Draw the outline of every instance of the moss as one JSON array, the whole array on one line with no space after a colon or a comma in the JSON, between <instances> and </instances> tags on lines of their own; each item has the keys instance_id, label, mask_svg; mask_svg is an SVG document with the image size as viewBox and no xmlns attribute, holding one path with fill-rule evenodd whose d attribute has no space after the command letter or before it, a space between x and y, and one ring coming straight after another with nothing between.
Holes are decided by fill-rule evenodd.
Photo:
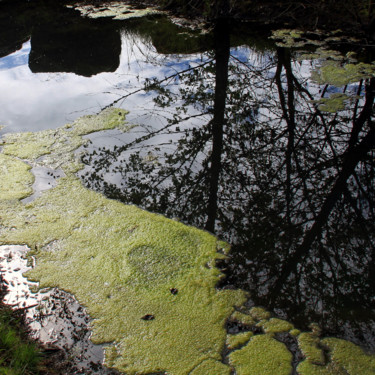
<instances>
[{"instance_id":1,"label":"moss","mask_svg":"<svg viewBox=\"0 0 375 375\"><path fill-rule=\"evenodd\" d=\"M261 307L254 307L250 309L250 315L256 320L266 320L270 318L271 314L263 308Z\"/></svg>"},{"instance_id":2,"label":"moss","mask_svg":"<svg viewBox=\"0 0 375 375\"><path fill-rule=\"evenodd\" d=\"M306 360L300 363L297 368L298 373L302 375L369 375L375 373L375 357L367 354L359 347L352 343L347 341L335 338L326 338L320 341L314 334L304 333L299 336L299 343L301 348L301 341L303 341L303 350ZM318 344L324 347L327 351L327 357L329 360L325 365L322 351L317 346Z\"/></svg>"},{"instance_id":3,"label":"moss","mask_svg":"<svg viewBox=\"0 0 375 375\"><path fill-rule=\"evenodd\" d=\"M347 373L343 372L341 372L335 368L332 364L328 364L327 366L318 365L310 362L311 361L306 360L302 362L297 366L297 373L300 375L348 375Z\"/></svg>"},{"instance_id":4,"label":"moss","mask_svg":"<svg viewBox=\"0 0 375 375\"><path fill-rule=\"evenodd\" d=\"M289 332L292 336L296 337L302 332L298 329L293 329Z\"/></svg>"},{"instance_id":5,"label":"moss","mask_svg":"<svg viewBox=\"0 0 375 375\"><path fill-rule=\"evenodd\" d=\"M292 355L286 347L285 345L268 335L257 335L252 338L246 346L239 350L232 352L229 356L230 364L234 366L237 374L240 375L263 375L268 374L289 375L292 371L291 360L292 362Z\"/></svg>"},{"instance_id":6,"label":"moss","mask_svg":"<svg viewBox=\"0 0 375 375\"><path fill-rule=\"evenodd\" d=\"M329 349L331 360L337 373L343 372L342 373L354 375L358 374L365 375L375 374L375 357L367 354L359 347L352 343L347 341L335 338L326 338L321 341L323 345L324 345Z\"/></svg>"},{"instance_id":7,"label":"moss","mask_svg":"<svg viewBox=\"0 0 375 375\"><path fill-rule=\"evenodd\" d=\"M246 331L248 332L243 332L233 335L228 335L227 338L226 345L227 343L227 348L231 350L243 345L248 342L250 338L254 335L252 331Z\"/></svg>"},{"instance_id":8,"label":"moss","mask_svg":"<svg viewBox=\"0 0 375 375\"><path fill-rule=\"evenodd\" d=\"M84 188L72 171L75 165L74 150L84 142L81 136L95 130L106 129L123 123L123 117L116 109L96 117L91 116L78 120L73 124L56 130L6 138L3 150L12 161L21 154L24 158L22 145L30 136L34 142L33 151L27 154L35 163L53 164L62 161L66 176L59 179L57 186L45 192L31 203L24 205L6 201L0 207L0 216L3 221L1 244L29 244L37 260L37 266L26 275L31 279L40 282L40 287L58 287L74 294L81 304L85 305L90 315L94 319L92 340L96 343L110 343L106 351L106 364L129 374L165 371L175 374L185 374L206 367L210 362L225 375L227 367L219 363L226 338L225 322L236 306L240 306L245 300L245 295L242 291L216 290L215 286L221 274L215 266L208 269L205 265L222 256L216 249L224 244L208 233L122 203L110 200L99 194ZM15 178L10 176L16 169L5 173L4 179ZM37 159L46 151L50 153L41 160ZM18 179L25 171L20 169L16 174Z\"/></svg>"},{"instance_id":9,"label":"moss","mask_svg":"<svg viewBox=\"0 0 375 375\"><path fill-rule=\"evenodd\" d=\"M41 249L46 244L57 240L59 251L36 251L37 267L29 273L28 277L40 281L40 288L56 286L74 294L81 303L86 306L90 315L94 319L92 340L96 343L115 342L118 356L107 364L127 373L166 371L177 374L183 373L209 358L220 359L226 336L224 325L234 306L244 302L242 292L226 291L216 291L215 286L219 273L217 269L207 269L204 265L208 259L216 256L216 239L207 233L141 210L133 206L126 206L83 188L78 180L72 177L61 178L59 185L25 207L25 211L32 210L34 217L25 225L4 234L8 242L16 243L25 241L32 247ZM141 318L149 314L155 318L148 321ZM170 292L171 287L177 289L178 293L174 295Z\"/></svg>"},{"instance_id":10,"label":"moss","mask_svg":"<svg viewBox=\"0 0 375 375\"><path fill-rule=\"evenodd\" d=\"M189 375L230 375L231 373L231 369L229 366L222 363L216 360L215 360L210 359L203 362L199 365L191 372L190 371Z\"/></svg>"},{"instance_id":11,"label":"moss","mask_svg":"<svg viewBox=\"0 0 375 375\"><path fill-rule=\"evenodd\" d=\"M303 332L298 337L298 344L301 351L305 358L310 362L314 364L323 365L326 363L323 351L319 346L320 342L319 338L313 334L309 332Z\"/></svg>"},{"instance_id":12,"label":"moss","mask_svg":"<svg viewBox=\"0 0 375 375\"><path fill-rule=\"evenodd\" d=\"M251 326L255 324L255 322L254 318L250 315L243 313L239 311L236 311L231 315L230 320L238 322L248 326Z\"/></svg>"},{"instance_id":13,"label":"moss","mask_svg":"<svg viewBox=\"0 0 375 375\"><path fill-rule=\"evenodd\" d=\"M294 327L293 325L285 320L280 319L276 318L272 318L268 320L261 320L257 325L258 327L262 327L262 328L265 333L272 334L276 333L287 332L293 329Z\"/></svg>"},{"instance_id":14,"label":"moss","mask_svg":"<svg viewBox=\"0 0 375 375\"><path fill-rule=\"evenodd\" d=\"M63 167L67 172L77 170L76 160L73 152L88 141L81 136L99 131L117 128L124 131L131 127L125 123L125 118L127 111L115 108L109 108L98 115L90 115L79 118L73 124L69 124L57 129L43 131L32 133L28 132L24 133L6 134L3 138L3 153L7 155L13 156L53 168ZM44 160L39 160L42 156Z\"/></svg>"},{"instance_id":15,"label":"moss","mask_svg":"<svg viewBox=\"0 0 375 375\"><path fill-rule=\"evenodd\" d=\"M31 167L25 163L21 161L11 157L4 155L0 154L0 201L4 200L21 199L26 197L32 193L32 189L31 186L34 181L34 177L30 171Z\"/></svg>"}]
</instances>

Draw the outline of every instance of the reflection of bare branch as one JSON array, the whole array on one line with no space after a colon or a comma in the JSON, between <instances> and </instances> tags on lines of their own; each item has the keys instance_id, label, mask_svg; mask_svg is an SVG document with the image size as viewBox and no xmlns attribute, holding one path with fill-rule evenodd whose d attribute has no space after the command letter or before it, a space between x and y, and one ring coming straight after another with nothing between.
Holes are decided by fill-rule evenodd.
<instances>
[{"instance_id":1,"label":"reflection of bare branch","mask_svg":"<svg viewBox=\"0 0 375 375\"><path fill-rule=\"evenodd\" d=\"M196 69L201 68L212 62L212 60L208 60L203 63L186 69L175 73L160 80L152 82L152 86L156 86L168 81L180 75L191 71ZM124 100L129 97L135 94L146 90L150 88L145 87L141 87L141 88L135 90L127 94L122 96L114 101L110 104L105 106L100 110L102 111L116 104L122 100Z\"/></svg>"},{"instance_id":2,"label":"reflection of bare branch","mask_svg":"<svg viewBox=\"0 0 375 375\"><path fill-rule=\"evenodd\" d=\"M345 190L347 181L354 172L357 165L375 145L375 128L372 128L357 146L349 146L345 154L341 171L337 178L335 183L326 198L313 224L305 235L301 244L289 258L287 264L285 264L280 274L279 283L285 280L302 256L308 252L312 244L320 234L323 226L326 222L334 206ZM357 126L362 127L370 115L374 99L374 94L373 90L375 85L375 79L372 79L371 84L367 89L366 103L358 119Z\"/></svg>"}]
</instances>

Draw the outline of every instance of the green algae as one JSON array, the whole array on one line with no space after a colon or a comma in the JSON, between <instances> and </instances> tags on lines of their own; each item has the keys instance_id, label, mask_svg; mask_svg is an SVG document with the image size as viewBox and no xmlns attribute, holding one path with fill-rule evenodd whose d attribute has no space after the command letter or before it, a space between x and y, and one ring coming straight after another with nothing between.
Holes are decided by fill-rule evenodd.
<instances>
[{"instance_id":1,"label":"green algae","mask_svg":"<svg viewBox=\"0 0 375 375\"><path fill-rule=\"evenodd\" d=\"M229 334L227 337L226 345L229 350L237 349L239 347L247 343L254 334L251 330L246 332L241 332L237 334L233 335Z\"/></svg>"},{"instance_id":2,"label":"green algae","mask_svg":"<svg viewBox=\"0 0 375 375\"><path fill-rule=\"evenodd\" d=\"M256 320L266 320L270 318L271 316L270 312L261 307L252 307L249 312L252 317Z\"/></svg>"},{"instance_id":3,"label":"green algae","mask_svg":"<svg viewBox=\"0 0 375 375\"><path fill-rule=\"evenodd\" d=\"M366 354L361 348L350 342L335 338L326 338L321 341L329 350L332 363L333 363L336 371L340 371L343 373L367 375L374 374L375 372L375 357Z\"/></svg>"},{"instance_id":4,"label":"green algae","mask_svg":"<svg viewBox=\"0 0 375 375\"><path fill-rule=\"evenodd\" d=\"M228 374L228 367L220 362L226 339L225 322L236 307L245 302L245 294L241 291L217 290L215 286L221 275L217 267L205 267L211 261L224 256L217 252L217 248L223 248L223 243L208 233L142 210L134 206L127 206L84 188L73 172L72 164L76 165L74 150L85 142L82 136L93 131L112 128L123 124L125 114L118 110L112 110L96 117L90 116L77 120L74 124L52 131L14 135L5 138L2 158L16 162L18 157L31 159L35 163L53 164L62 162L66 176L59 179L57 186L44 193L29 204L1 204L0 211L3 226L1 244L28 244L37 260L36 267L26 275L31 279L39 282L40 288L58 287L74 294L80 303L85 306L93 321L92 341L96 343L110 343L106 350L106 365L130 374L166 371L173 374L201 373L210 364L222 374ZM2 170L3 178L9 180L11 175L22 176L26 171L14 164L11 170ZM21 145L30 138L32 146L25 151Z\"/></svg>"},{"instance_id":5,"label":"green algae","mask_svg":"<svg viewBox=\"0 0 375 375\"><path fill-rule=\"evenodd\" d=\"M22 199L26 197L32 193L32 189L31 186L34 182L34 178L30 171L31 167L19 160L9 157L9 156L0 154L0 201L5 200Z\"/></svg>"},{"instance_id":6,"label":"green algae","mask_svg":"<svg viewBox=\"0 0 375 375\"><path fill-rule=\"evenodd\" d=\"M209 359L203 362L191 372L190 371L189 375L230 375L231 373L231 368L221 362L215 360Z\"/></svg>"},{"instance_id":7,"label":"green algae","mask_svg":"<svg viewBox=\"0 0 375 375\"><path fill-rule=\"evenodd\" d=\"M238 322L248 326L251 326L255 324L255 322L254 318L250 315L243 313L239 311L236 311L231 315L230 320Z\"/></svg>"},{"instance_id":8,"label":"green algae","mask_svg":"<svg viewBox=\"0 0 375 375\"><path fill-rule=\"evenodd\" d=\"M326 338L321 340L313 334L307 333L302 333L299 337L299 345L306 359L298 365L297 370L300 375L345 375L349 374L354 375L369 375L375 373L375 356L367 354L359 347L352 343L347 341L335 338ZM326 350L327 360L324 356L323 351L318 345Z\"/></svg>"},{"instance_id":9,"label":"green algae","mask_svg":"<svg viewBox=\"0 0 375 375\"><path fill-rule=\"evenodd\" d=\"M234 306L244 302L243 292L216 291L215 286L220 272L216 269L208 269L203 265L216 254L216 239L207 233L141 210L135 207L108 200L99 194L86 190L74 176L60 179L59 185L25 207L24 211L19 213L22 218L31 209L34 217L29 219L28 224L2 234L8 243L26 242L32 248L37 259L37 267L28 273L29 278L39 282L41 288L56 286L74 294L94 320L92 342L97 343L113 342L118 356L107 356L106 364L127 373L169 371L174 374L184 374L209 358L220 360L226 337L224 325ZM146 265L134 265L141 262L143 257L132 258L131 253L147 252ZM58 251L47 251L42 248L55 241L59 243ZM154 319L148 321L141 318L151 313ZM174 296L170 291L172 287L179 292ZM169 273L167 266L179 271ZM164 264L167 269L162 272L160 264Z\"/></svg>"},{"instance_id":10,"label":"green algae","mask_svg":"<svg viewBox=\"0 0 375 375\"><path fill-rule=\"evenodd\" d=\"M289 334L290 332L290 336L291 335L295 337L296 337L302 332L298 329L294 329L290 330Z\"/></svg>"},{"instance_id":11,"label":"green algae","mask_svg":"<svg viewBox=\"0 0 375 375\"><path fill-rule=\"evenodd\" d=\"M298 337L298 344L301 351L305 358L311 363L321 365L325 365L326 363L324 354L322 348L318 346L320 345L320 340L317 336L312 333L308 332L302 332Z\"/></svg>"},{"instance_id":12,"label":"green algae","mask_svg":"<svg viewBox=\"0 0 375 375\"><path fill-rule=\"evenodd\" d=\"M76 165L76 158L73 151L89 141L82 136L98 131L115 129L116 128L125 131L132 127L124 122L127 111L120 109L109 108L96 115L90 115L82 117L77 120L72 124L68 124L58 129L47 130L33 133L29 132L24 133L6 134L3 138L3 154L12 156L55 169L61 167L67 172L71 171L75 172L80 167ZM37 159L43 158L42 161Z\"/></svg>"},{"instance_id":13,"label":"green algae","mask_svg":"<svg viewBox=\"0 0 375 375\"><path fill-rule=\"evenodd\" d=\"M291 361L292 363L292 355L284 344L274 339L269 335L257 335L252 337L247 345L240 349L229 354L230 364L234 366L238 375L263 375L268 374L289 375L292 370Z\"/></svg>"},{"instance_id":14,"label":"green algae","mask_svg":"<svg viewBox=\"0 0 375 375\"><path fill-rule=\"evenodd\" d=\"M262 328L265 333L272 334L284 332L289 332L289 331L294 329L294 326L290 323L288 321L276 318L272 318L268 320L261 320L257 325L257 326Z\"/></svg>"}]
</instances>

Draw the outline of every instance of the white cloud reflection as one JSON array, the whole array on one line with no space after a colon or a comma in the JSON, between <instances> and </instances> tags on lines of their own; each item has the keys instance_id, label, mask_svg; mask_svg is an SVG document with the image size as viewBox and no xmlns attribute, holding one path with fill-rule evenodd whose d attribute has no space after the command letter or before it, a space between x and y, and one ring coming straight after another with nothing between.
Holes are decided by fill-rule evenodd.
<instances>
[{"instance_id":1,"label":"white cloud reflection","mask_svg":"<svg viewBox=\"0 0 375 375\"><path fill-rule=\"evenodd\" d=\"M25 43L19 51L0 59L0 82L1 86L0 95L0 125L6 125L0 133L27 131L36 131L45 129L56 128L85 114L97 113L100 109L129 92L134 91L140 87L146 77L162 78L182 67L186 67L192 59L191 55L183 57L159 55L150 43L134 35L122 33L122 49L119 68L113 73L101 73L89 78L70 73L32 73L28 65L28 55L30 51L30 41ZM153 105L151 98L142 91L117 104L131 111L129 119L138 117L147 108Z\"/></svg>"}]
</instances>

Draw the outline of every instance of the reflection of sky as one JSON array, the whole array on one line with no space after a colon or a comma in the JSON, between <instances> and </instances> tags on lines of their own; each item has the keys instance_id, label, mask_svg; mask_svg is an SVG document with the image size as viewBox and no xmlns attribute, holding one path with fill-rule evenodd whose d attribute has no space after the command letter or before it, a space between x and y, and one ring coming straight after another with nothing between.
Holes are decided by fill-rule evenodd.
<instances>
[{"instance_id":1,"label":"reflection of sky","mask_svg":"<svg viewBox=\"0 0 375 375\"><path fill-rule=\"evenodd\" d=\"M15 68L15 67L24 65L28 64L28 57L31 47L30 41L29 41L25 43L24 43L21 49L18 51L0 59L0 71Z\"/></svg>"},{"instance_id":2,"label":"reflection of sky","mask_svg":"<svg viewBox=\"0 0 375 375\"><path fill-rule=\"evenodd\" d=\"M187 56L180 58L173 56L158 55L150 44L141 40L133 35L122 34L122 50L119 67L115 73L101 73L89 78L70 73L32 73L28 66L28 56L30 49L30 42L25 43L19 51L0 59L0 81L1 85L0 96L0 125L7 125L1 133L24 131L34 131L58 127L85 114L97 113L102 108L120 97L136 90L142 85L146 77L153 77L160 79L174 73L178 70L187 68L192 59L200 59L200 56ZM132 111L127 119L134 119L147 109L153 107L152 96L141 91L116 104ZM154 121L149 109L145 121Z\"/></svg>"}]
</instances>

